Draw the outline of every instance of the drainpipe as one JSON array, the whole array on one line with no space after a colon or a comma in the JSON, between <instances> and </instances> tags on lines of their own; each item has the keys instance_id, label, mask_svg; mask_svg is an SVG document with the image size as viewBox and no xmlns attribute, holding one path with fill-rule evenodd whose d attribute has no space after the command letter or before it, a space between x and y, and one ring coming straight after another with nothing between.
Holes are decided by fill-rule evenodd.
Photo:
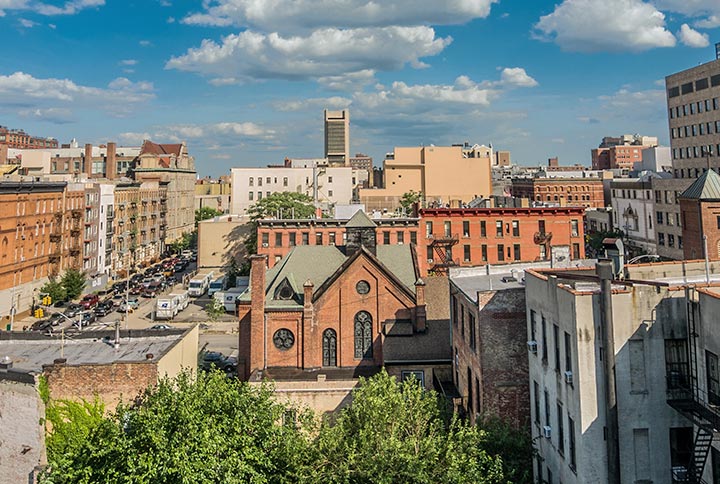
<instances>
[{"instance_id":1,"label":"drainpipe","mask_svg":"<svg viewBox=\"0 0 720 484\"><path fill-rule=\"evenodd\" d=\"M616 389L614 328L612 310L612 281L614 277L612 260L599 260L596 266L596 272L601 281L600 296L601 323L604 372L604 379L606 402L606 423L605 428L607 459L607 475L609 484L621 484L618 433L619 433Z\"/></svg>"}]
</instances>

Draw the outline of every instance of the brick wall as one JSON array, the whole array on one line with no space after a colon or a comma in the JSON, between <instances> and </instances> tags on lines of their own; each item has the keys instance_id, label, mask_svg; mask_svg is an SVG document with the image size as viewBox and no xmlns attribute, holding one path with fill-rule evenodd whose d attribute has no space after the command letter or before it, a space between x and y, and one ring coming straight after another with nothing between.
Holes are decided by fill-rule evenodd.
<instances>
[{"instance_id":1,"label":"brick wall","mask_svg":"<svg viewBox=\"0 0 720 484\"><path fill-rule=\"evenodd\" d=\"M720 214L720 202L703 202L696 200L681 199L680 204L682 223L683 245L684 257L688 260L704 258L704 248L703 235L707 236L708 257L715 260L720 258Z\"/></svg>"}]
</instances>

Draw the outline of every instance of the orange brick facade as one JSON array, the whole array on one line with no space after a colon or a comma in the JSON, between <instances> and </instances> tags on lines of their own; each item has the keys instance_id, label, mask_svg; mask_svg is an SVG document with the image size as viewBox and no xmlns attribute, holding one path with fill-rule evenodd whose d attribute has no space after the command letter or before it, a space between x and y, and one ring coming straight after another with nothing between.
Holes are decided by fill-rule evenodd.
<instances>
[{"instance_id":1,"label":"orange brick facade","mask_svg":"<svg viewBox=\"0 0 720 484\"><path fill-rule=\"evenodd\" d=\"M271 268L295 246L300 245L331 245L344 246L346 237L345 220L325 219L291 220L281 220L258 220L257 245L257 255L268 255L268 267ZM378 226L376 230L378 245L388 245L418 243L419 222L416 218L400 218L396 219L382 219L374 220Z\"/></svg>"},{"instance_id":2,"label":"orange brick facade","mask_svg":"<svg viewBox=\"0 0 720 484\"><path fill-rule=\"evenodd\" d=\"M559 207L555 208L500 208L478 209L425 209L420 211L421 234L418 246L418 257L423 273L431 272L443 259L452 260L453 265L468 266L549 260L552 246L569 246L572 259L585 258L583 222L584 209L575 207Z\"/></svg>"},{"instance_id":3,"label":"orange brick facade","mask_svg":"<svg viewBox=\"0 0 720 484\"><path fill-rule=\"evenodd\" d=\"M586 208L601 208L606 206L604 198L603 181L598 178L518 178L512 180L512 195L517 198L527 198L532 201L556 204L562 206L578 206Z\"/></svg>"}]
</instances>

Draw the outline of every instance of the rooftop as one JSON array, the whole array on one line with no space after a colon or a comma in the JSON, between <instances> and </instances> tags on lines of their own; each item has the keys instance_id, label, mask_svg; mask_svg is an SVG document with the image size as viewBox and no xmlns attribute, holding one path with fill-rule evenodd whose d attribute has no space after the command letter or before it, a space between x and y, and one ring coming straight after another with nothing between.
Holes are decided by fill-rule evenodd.
<instances>
[{"instance_id":1,"label":"rooftop","mask_svg":"<svg viewBox=\"0 0 720 484\"><path fill-rule=\"evenodd\" d=\"M119 348L114 348L114 331L109 331L86 333L79 335L66 336L64 339L57 335L51 338L33 333L5 335L0 342L0 358L9 357L12 361L14 371L41 372L43 365L52 364L56 359L63 358L67 360L66 364L71 366L87 364L108 364L118 362L130 362L157 361L176 343L182 339L186 331L181 329L158 332L154 335L148 335L148 331L139 331L139 336L129 338L122 332ZM152 354L153 358L147 359L147 354Z\"/></svg>"},{"instance_id":2,"label":"rooftop","mask_svg":"<svg viewBox=\"0 0 720 484\"><path fill-rule=\"evenodd\" d=\"M709 169L699 177L680 195L680 198L702 200L720 200L720 176L714 170Z\"/></svg>"}]
</instances>

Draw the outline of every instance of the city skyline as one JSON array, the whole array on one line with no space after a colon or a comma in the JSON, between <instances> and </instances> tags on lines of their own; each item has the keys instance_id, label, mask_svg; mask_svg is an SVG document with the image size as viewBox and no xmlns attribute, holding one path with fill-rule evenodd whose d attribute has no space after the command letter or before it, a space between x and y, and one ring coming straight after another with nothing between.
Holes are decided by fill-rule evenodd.
<instances>
[{"instance_id":1,"label":"city skyline","mask_svg":"<svg viewBox=\"0 0 720 484\"><path fill-rule=\"evenodd\" d=\"M519 6L507 1L469 0L462 2L388 2L381 9L366 1L324 2L312 0L253 3L248 0L218 0L190 5L166 0L124 4L94 0L40 3L24 0L3 2L0 20L7 45L6 68L0 71L0 102L3 124L39 136L51 136L66 144L73 136L80 142L140 145L145 138L162 143L186 141L201 176L228 174L231 167L263 166L290 157L317 157L323 154L323 109L351 109L350 151L373 155L377 166L394 146L445 145L467 141L512 151L512 162L527 165L544 163L549 157L558 156L561 164L590 164L590 151L606 136L634 133L658 137L662 145L669 145L664 82L664 76L715 59L714 42L720 42L720 5L713 0L644 2L637 0L538 2Z\"/></svg>"}]
</instances>

